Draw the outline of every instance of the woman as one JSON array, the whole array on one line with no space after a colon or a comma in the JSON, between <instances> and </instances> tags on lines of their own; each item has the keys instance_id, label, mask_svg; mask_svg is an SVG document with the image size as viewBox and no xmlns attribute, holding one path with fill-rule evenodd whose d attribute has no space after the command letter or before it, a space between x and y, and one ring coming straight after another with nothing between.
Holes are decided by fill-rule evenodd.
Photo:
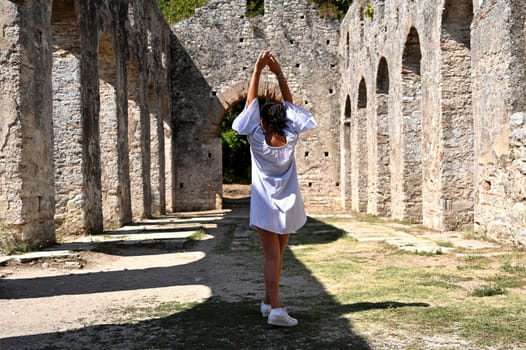
<instances>
[{"instance_id":1,"label":"woman","mask_svg":"<svg viewBox=\"0 0 526 350\"><path fill-rule=\"evenodd\" d=\"M255 228L259 235L264 255L265 298L261 303L261 311L264 317L268 317L268 324L283 326L295 326L299 322L288 314L286 309L281 307L279 296L279 283L281 275L283 256L290 234L303 226L307 221L302 198L299 190L294 153L294 149L299 133L316 127L316 122L309 112L292 104L292 95L277 59L271 51L262 51L257 59L249 87L245 109L233 122L233 129L243 135L247 135L251 150L252 170L251 204L250 209L250 227ZM278 80L284 103L266 103L260 110L257 96L261 72L266 66L275 74Z\"/></svg>"}]
</instances>

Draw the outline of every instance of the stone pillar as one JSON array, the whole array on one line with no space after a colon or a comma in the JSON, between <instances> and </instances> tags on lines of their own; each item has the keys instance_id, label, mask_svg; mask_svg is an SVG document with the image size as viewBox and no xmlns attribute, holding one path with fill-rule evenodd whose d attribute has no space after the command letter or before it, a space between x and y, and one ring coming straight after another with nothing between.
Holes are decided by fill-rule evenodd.
<instances>
[{"instance_id":1,"label":"stone pillar","mask_svg":"<svg viewBox=\"0 0 526 350\"><path fill-rule=\"evenodd\" d=\"M470 31L473 7L471 0L458 1L448 0L445 5L442 16L441 41L441 96L440 151L440 185L441 197L439 205L436 211L440 213L438 223L428 219L423 223L427 226L440 230L468 229L472 227L473 221L474 192L473 175L474 164L473 151L473 123L471 77Z\"/></svg>"},{"instance_id":2,"label":"stone pillar","mask_svg":"<svg viewBox=\"0 0 526 350\"><path fill-rule=\"evenodd\" d=\"M402 134L403 169L402 192L400 207L395 216L396 219L418 222L422 222L422 109L422 86L420 72L420 63L421 57L419 37L416 30L413 26L408 35L402 59L402 73L401 82L402 100L401 104L402 118L401 122Z\"/></svg>"},{"instance_id":3,"label":"stone pillar","mask_svg":"<svg viewBox=\"0 0 526 350\"><path fill-rule=\"evenodd\" d=\"M116 229L122 225L121 216L120 186L118 172L119 165L118 148L119 140L116 89L116 61L114 46L109 34L106 30L101 36L99 42L100 108L100 125L102 192L102 200L104 224L104 229Z\"/></svg>"},{"instance_id":4,"label":"stone pillar","mask_svg":"<svg viewBox=\"0 0 526 350\"><path fill-rule=\"evenodd\" d=\"M153 215L160 215L165 213L165 187L164 185L165 179L164 160L165 162L164 151L164 140L163 125L160 113L160 101L158 91L157 92L158 87L149 86L148 103L150 110L150 127L151 133L150 137L151 153L151 209Z\"/></svg>"},{"instance_id":5,"label":"stone pillar","mask_svg":"<svg viewBox=\"0 0 526 350\"><path fill-rule=\"evenodd\" d=\"M163 125L164 142L165 150L164 154L165 158L165 182L166 204L166 208L167 212L175 212L175 197L173 196L174 190L173 176L175 164L173 154L174 141L173 138L173 130L172 123L168 120L164 120Z\"/></svg>"},{"instance_id":6,"label":"stone pillar","mask_svg":"<svg viewBox=\"0 0 526 350\"><path fill-rule=\"evenodd\" d=\"M128 69L128 76L127 80L128 92L128 135L129 149L130 171L130 184L132 208L132 215L133 221L139 220L145 217L143 177L144 176L143 169L142 130L142 107L140 78L136 58L132 56Z\"/></svg>"},{"instance_id":7,"label":"stone pillar","mask_svg":"<svg viewBox=\"0 0 526 350\"><path fill-rule=\"evenodd\" d=\"M351 125L351 147L353 151L351 156L352 168L352 209L359 212L367 212L368 192L368 155L367 132L367 92L365 80L363 76L359 85L357 111L353 115Z\"/></svg>"},{"instance_id":8,"label":"stone pillar","mask_svg":"<svg viewBox=\"0 0 526 350\"><path fill-rule=\"evenodd\" d=\"M56 189L56 208L55 221L57 234L77 234L85 232L85 201L83 167L83 133L81 113L82 108L81 93L81 58L80 30L78 20L78 9L73 2L59 1L53 1L51 21L53 32L53 112L55 177Z\"/></svg>"},{"instance_id":9,"label":"stone pillar","mask_svg":"<svg viewBox=\"0 0 526 350\"><path fill-rule=\"evenodd\" d=\"M351 187L351 180L352 176L351 165L351 156L352 152L351 145L351 104L349 96L347 94L343 116L340 140L341 148L340 154L341 158L341 177L340 181L341 185L341 204L343 209L351 209L352 194Z\"/></svg>"},{"instance_id":10,"label":"stone pillar","mask_svg":"<svg viewBox=\"0 0 526 350\"><path fill-rule=\"evenodd\" d=\"M378 93L376 97L375 111L376 123L374 130L376 131L374 134L376 142L376 150L374 159L374 169L373 173L374 179L369 186L372 187L373 193L369 207L368 212L374 215L383 216L390 216L391 212L391 198L390 191L391 187L390 162L390 150L388 120L388 95L384 93Z\"/></svg>"},{"instance_id":11,"label":"stone pillar","mask_svg":"<svg viewBox=\"0 0 526 350\"><path fill-rule=\"evenodd\" d=\"M91 0L79 2L80 6L80 13L79 18L80 22L81 62L80 69L81 81L81 116L83 131L83 157L82 172L84 179L84 196L85 200L84 209L84 227L87 233L100 233L103 229L100 151L100 136L99 117L100 105L98 63L98 38L99 30L97 18L97 3Z\"/></svg>"},{"instance_id":12,"label":"stone pillar","mask_svg":"<svg viewBox=\"0 0 526 350\"><path fill-rule=\"evenodd\" d=\"M130 186L129 142L128 141L128 90L127 86L128 70L129 49L128 36L128 4L124 2L115 2L111 1L110 6L113 23L112 40L116 48L115 53L116 73L115 88L117 127L117 137L118 181L119 218L121 226L132 222L132 208Z\"/></svg>"},{"instance_id":13,"label":"stone pillar","mask_svg":"<svg viewBox=\"0 0 526 350\"><path fill-rule=\"evenodd\" d=\"M52 119L52 84L51 80L52 64L52 35L49 19L51 15L51 3L38 1L13 2L1 1L0 11L3 15L0 19L0 80L2 115L0 123L0 222L8 239L23 242L35 247L55 241L55 234L53 218L54 214L53 138Z\"/></svg>"}]
</instances>

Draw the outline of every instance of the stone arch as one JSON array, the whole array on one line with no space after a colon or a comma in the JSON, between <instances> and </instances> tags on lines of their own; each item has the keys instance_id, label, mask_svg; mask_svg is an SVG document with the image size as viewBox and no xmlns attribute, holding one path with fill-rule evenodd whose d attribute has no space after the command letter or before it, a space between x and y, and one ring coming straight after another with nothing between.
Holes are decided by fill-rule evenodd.
<instances>
[{"instance_id":1,"label":"stone arch","mask_svg":"<svg viewBox=\"0 0 526 350\"><path fill-rule=\"evenodd\" d=\"M389 71L387 62L385 57L381 57L378 66L376 78L376 101L375 105L376 123L375 130L376 128L376 156L374 160L375 164L375 175L376 177L373 196L374 200L370 212L375 215L388 216L391 214L391 184L390 161L390 143L389 122L388 118L389 112Z\"/></svg>"},{"instance_id":2,"label":"stone arch","mask_svg":"<svg viewBox=\"0 0 526 350\"><path fill-rule=\"evenodd\" d=\"M55 222L57 234L70 234L84 232L86 228L84 220L85 212L85 203L84 189L86 180L83 173L83 140L81 88L80 30L78 20L78 10L73 2L61 0L53 0L51 20L53 34L53 61L52 70L53 92L53 116L54 150L55 184L56 188L55 199Z\"/></svg>"},{"instance_id":3,"label":"stone arch","mask_svg":"<svg viewBox=\"0 0 526 350\"><path fill-rule=\"evenodd\" d=\"M469 0L446 0L442 15L441 38L441 103L440 152L443 156L440 168L441 195L440 202L441 221L437 220L425 224L431 227L443 230L451 230L469 227L473 222L474 190L473 170L474 164L474 130L472 108L470 37L470 28L473 15L473 2Z\"/></svg>"},{"instance_id":4,"label":"stone arch","mask_svg":"<svg viewBox=\"0 0 526 350\"><path fill-rule=\"evenodd\" d=\"M388 94L389 92L389 86L390 82L389 77L389 71L387 62L385 58L386 57L381 57L378 66L376 80L376 93L379 94Z\"/></svg>"},{"instance_id":5,"label":"stone arch","mask_svg":"<svg viewBox=\"0 0 526 350\"><path fill-rule=\"evenodd\" d=\"M349 95L347 95L345 100L344 115L343 114L342 145L341 159L342 165L342 176L341 180L342 186L342 206L346 209L351 208L352 191L351 188L351 177L352 173L351 160L352 151L351 146L351 115L352 113L351 100Z\"/></svg>"},{"instance_id":6,"label":"stone arch","mask_svg":"<svg viewBox=\"0 0 526 350\"><path fill-rule=\"evenodd\" d=\"M357 102L358 100L358 106L357 104L358 109L365 108L367 107L367 90L366 86L365 79L362 77L361 81L360 81L358 93L358 97Z\"/></svg>"},{"instance_id":7,"label":"stone arch","mask_svg":"<svg viewBox=\"0 0 526 350\"><path fill-rule=\"evenodd\" d=\"M397 209L398 211L393 213L397 219L408 220L414 222L422 222L422 216L422 112L421 108L422 102L422 88L420 71L421 69L421 53L419 37L418 33L415 27L411 27L406 40L402 58L401 84L402 100L402 120L401 124L402 132L402 155L403 159L402 190L401 202Z\"/></svg>"},{"instance_id":8,"label":"stone arch","mask_svg":"<svg viewBox=\"0 0 526 350\"><path fill-rule=\"evenodd\" d=\"M219 136L221 123L225 115L233 106L246 99L248 91L248 86L245 84L236 84L227 91L221 94L217 94L219 103L211 105L206 115L210 121L209 126L205 131L206 134L211 135ZM278 101L282 101L281 91L278 84L264 81L260 81L258 93L258 97ZM295 98L294 103L298 104L301 99Z\"/></svg>"},{"instance_id":9,"label":"stone arch","mask_svg":"<svg viewBox=\"0 0 526 350\"><path fill-rule=\"evenodd\" d=\"M205 139L220 138L221 124L227 112L236 105L245 101L248 93L248 84L237 84L232 86L229 90L216 94L218 103L211 104L206 114L209 121L207 124L208 127L203 129L203 136ZM281 102L283 101L280 88L277 83L261 80L259 85L258 98L262 98ZM218 158L222 159L221 152L221 142L217 142L210 146L208 150L212 158ZM305 101L300 97L294 97L293 103L301 106L301 101ZM221 164L218 170L219 173L223 174L223 165L221 160Z\"/></svg>"},{"instance_id":10,"label":"stone arch","mask_svg":"<svg viewBox=\"0 0 526 350\"><path fill-rule=\"evenodd\" d=\"M352 199L352 209L359 212L364 212L367 210L368 178L368 149L366 140L367 138L367 89L365 79L366 78L362 77L359 84L357 100L357 109L353 116L351 123L351 139L352 137L351 147L354 151L352 154L352 174L353 178Z\"/></svg>"}]
</instances>

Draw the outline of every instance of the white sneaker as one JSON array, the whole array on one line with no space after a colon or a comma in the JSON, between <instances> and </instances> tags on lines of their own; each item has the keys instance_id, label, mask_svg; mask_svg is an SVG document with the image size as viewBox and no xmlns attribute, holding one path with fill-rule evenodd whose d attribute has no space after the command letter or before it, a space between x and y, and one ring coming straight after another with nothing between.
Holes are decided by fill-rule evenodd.
<instances>
[{"instance_id":1,"label":"white sneaker","mask_svg":"<svg viewBox=\"0 0 526 350\"><path fill-rule=\"evenodd\" d=\"M263 301L261 301L260 310L263 317L268 317L272 309L270 304L267 304Z\"/></svg>"},{"instance_id":2,"label":"white sneaker","mask_svg":"<svg viewBox=\"0 0 526 350\"><path fill-rule=\"evenodd\" d=\"M268 317L268 323L272 325L289 327L291 326L295 326L298 324L298 320L288 315L288 314L285 308L279 308L277 309L272 309Z\"/></svg>"}]
</instances>

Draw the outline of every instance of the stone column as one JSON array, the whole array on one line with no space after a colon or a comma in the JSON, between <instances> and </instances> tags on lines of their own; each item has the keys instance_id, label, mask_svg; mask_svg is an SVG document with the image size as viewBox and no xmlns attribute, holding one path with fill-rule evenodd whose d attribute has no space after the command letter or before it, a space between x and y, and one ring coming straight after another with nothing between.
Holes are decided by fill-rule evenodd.
<instances>
[{"instance_id":1,"label":"stone column","mask_svg":"<svg viewBox=\"0 0 526 350\"><path fill-rule=\"evenodd\" d=\"M99 117L100 105L98 63L98 38L97 3L91 0L80 1L80 13L79 18L80 22L81 62L80 68L81 96L81 116L83 131L83 158L82 171L84 179L84 195L85 199L84 214L85 229L87 233L100 233L103 229L101 182L100 145L100 136Z\"/></svg>"},{"instance_id":2,"label":"stone column","mask_svg":"<svg viewBox=\"0 0 526 350\"><path fill-rule=\"evenodd\" d=\"M51 44L52 36L49 20L51 16L51 6L49 2L33 1L17 2L1 1L0 11L3 15L0 19L0 80L2 115L0 121L0 221L7 239L24 242L34 247L46 244L55 240L55 234L53 218L54 214L53 140L52 119L52 84L51 80L52 62Z\"/></svg>"}]
</instances>

